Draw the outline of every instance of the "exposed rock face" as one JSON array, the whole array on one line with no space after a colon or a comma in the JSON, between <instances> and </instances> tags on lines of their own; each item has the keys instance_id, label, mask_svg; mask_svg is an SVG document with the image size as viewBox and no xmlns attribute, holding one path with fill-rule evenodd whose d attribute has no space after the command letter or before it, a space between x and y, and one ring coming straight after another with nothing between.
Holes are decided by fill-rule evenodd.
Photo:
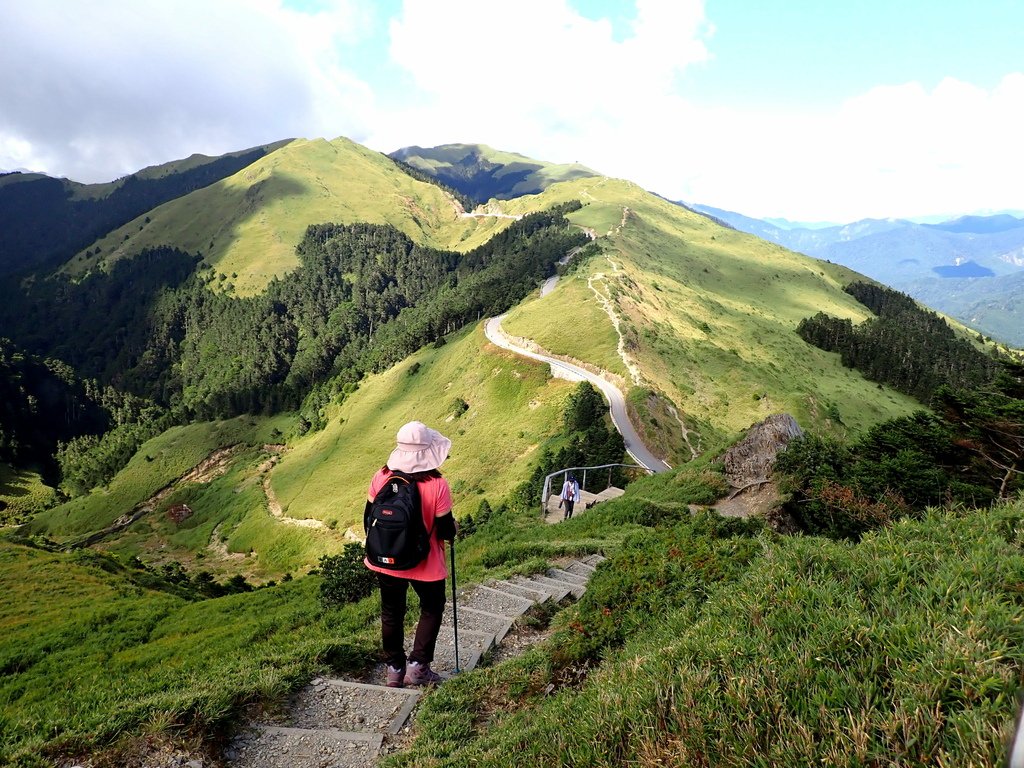
<instances>
[{"instance_id":1,"label":"exposed rock face","mask_svg":"<svg viewBox=\"0 0 1024 768\"><path fill-rule=\"evenodd\" d=\"M193 515L193 510L186 504L171 505L166 514L171 521L179 525Z\"/></svg>"},{"instance_id":2,"label":"exposed rock face","mask_svg":"<svg viewBox=\"0 0 1024 768\"><path fill-rule=\"evenodd\" d=\"M724 454L723 459L727 479L734 488L741 489L756 483L763 483L769 480L776 456L795 438L803 435L803 430L790 414L776 414L751 428L745 438L731 448Z\"/></svg>"}]
</instances>

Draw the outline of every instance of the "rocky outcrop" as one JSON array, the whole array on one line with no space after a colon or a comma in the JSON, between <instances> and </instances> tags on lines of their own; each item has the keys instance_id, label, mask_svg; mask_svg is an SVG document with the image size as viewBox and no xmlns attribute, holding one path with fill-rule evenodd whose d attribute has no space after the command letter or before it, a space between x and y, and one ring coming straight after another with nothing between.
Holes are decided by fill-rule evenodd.
<instances>
[{"instance_id":1,"label":"rocky outcrop","mask_svg":"<svg viewBox=\"0 0 1024 768\"><path fill-rule=\"evenodd\" d=\"M727 479L731 486L738 491L768 481L777 455L794 439L803 435L803 430L790 414L776 414L753 426L745 437L724 454L723 461Z\"/></svg>"}]
</instances>

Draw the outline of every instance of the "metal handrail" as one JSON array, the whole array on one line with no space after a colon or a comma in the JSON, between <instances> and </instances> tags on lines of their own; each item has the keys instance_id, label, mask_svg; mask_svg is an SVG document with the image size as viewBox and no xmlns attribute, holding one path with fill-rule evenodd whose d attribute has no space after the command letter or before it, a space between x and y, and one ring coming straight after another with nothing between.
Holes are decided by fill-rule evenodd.
<instances>
[{"instance_id":1,"label":"metal handrail","mask_svg":"<svg viewBox=\"0 0 1024 768\"><path fill-rule=\"evenodd\" d=\"M630 464L613 463L603 465L584 467L573 467L565 468L549 474L545 477L542 491L541 506L543 512L546 513L548 499L551 497L551 479L559 475L567 477L569 473L574 473L578 471L583 471L583 478L579 488L584 489L586 484L586 475L588 470L592 470L609 469L609 478L607 487L611 487L611 468L617 467L639 469L644 471L649 474L654 474L654 471L647 467L637 464Z\"/></svg>"}]
</instances>

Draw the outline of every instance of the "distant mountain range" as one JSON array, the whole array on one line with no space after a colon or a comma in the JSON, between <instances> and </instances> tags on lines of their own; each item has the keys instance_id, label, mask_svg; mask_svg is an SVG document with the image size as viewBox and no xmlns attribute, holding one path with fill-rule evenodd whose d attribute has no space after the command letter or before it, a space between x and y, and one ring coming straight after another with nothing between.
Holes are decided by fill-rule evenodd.
<instances>
[{"instance_id":1,"label":"distant mountain range","mask_svg":"<svg viewBox=\"0 0 1024 768\"><path fill-rule=\"evenodd\" d=\"M687 204L691 208L730 226L805 254L839 263L904 292L938 310L967 323L987 335L1018 347L1024 346L1024 220L1009 214L986 216L964 216L940 223L917 223L901 219L867 219L843 225L819 227L805 226L788 227L710 206Z\"/></svg>"}]
</instances>

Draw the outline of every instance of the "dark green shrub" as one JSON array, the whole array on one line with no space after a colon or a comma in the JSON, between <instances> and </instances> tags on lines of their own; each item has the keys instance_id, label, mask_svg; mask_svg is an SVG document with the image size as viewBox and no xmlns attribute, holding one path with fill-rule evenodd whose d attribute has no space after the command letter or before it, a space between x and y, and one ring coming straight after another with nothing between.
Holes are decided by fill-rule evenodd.
<instances>
[{"instance_id":1,"label":"dark green shrub","mask_svg":"<svg viewBox=\"0 0 1024 768\"><path fill-rule=\"evenodd\" d=\"M600 567L590 580L587 591L579 602L579 616L555 634L553 661L556 668L598 661L607 649L620 646L633 633L657 616L686 605L699 606L707 597L713 584L734 579L744 572L759 550L758 540L752 536L761 528L757 522L723 519L710 513L692 516L672 527L658 528L631 536L606 566Z\"/></svg>"},{"instance_id":2,"label":"dark green shrub","mask_svg":"<svg viewBox=\"0 0 1024 768\"><path fill-rule=\"evenodd\" d=\"M486 499L482 499L480 503L476 517L476 525L481 526L487 523L493 513L490 505Z\"/></svg>"},{"instance_id":3,"label":"dark green shrub","mask_svg":"<svg viewBox=\"0 0 1024 768\"><path fill-rule=\"evenodd\" d=\"M318 569L322 577L320 592L321 603L327 608L357 601L370 595L376 587L376 576L364 564L364 546L358 543L346 544L341 554L331 556L325 555L320 558Z\"/></svg>"},{"instance_id":4,"label":"dark green shrub","mask_svg":"<svg viewBox=\"0 0 1024 768\"><path fill-rule=\"evenodd\" d=\"M462 520L458 521L458 528L457 537L461 540L473 534L476 530L476 523L472 514L467 514Z\"/></svg>"}]
</instances>

